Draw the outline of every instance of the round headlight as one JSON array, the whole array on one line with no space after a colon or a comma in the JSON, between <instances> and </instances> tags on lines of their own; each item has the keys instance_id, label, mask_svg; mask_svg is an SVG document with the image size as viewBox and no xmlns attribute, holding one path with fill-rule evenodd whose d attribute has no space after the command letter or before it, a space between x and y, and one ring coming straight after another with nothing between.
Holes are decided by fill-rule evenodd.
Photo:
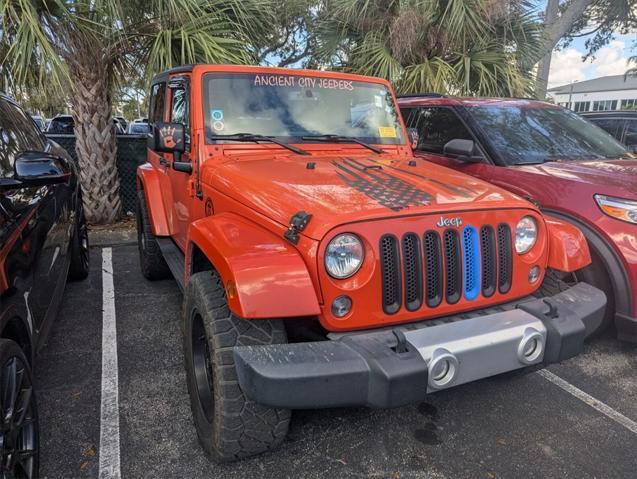
<instances>
[{"instance_id":1,"label":"round headlight","mask_svg":"<svg viewBox=\"0 0 637 479\"><path fill-rule=\"evenodd\" d=\"M516 228L515 243L516 253L521 254L528 252L534 245L537 239L537 226L536 222L532 217L526 216L521 219Z\"/></svg>"},{"instance_id":2,"label":"round headlight","mask_svg":"<svg viewBox=\"0 0 637 479\"><path fill-rule=\"evenodd\" d=\"M355 235L346 233L337 236L331 240L326 249L325 256L325 266L328 273L333 277L339 279L344 279L349 277L356 273L362 264L364 257L364 252L362 243Z\"/></svg>"}]
</instances>

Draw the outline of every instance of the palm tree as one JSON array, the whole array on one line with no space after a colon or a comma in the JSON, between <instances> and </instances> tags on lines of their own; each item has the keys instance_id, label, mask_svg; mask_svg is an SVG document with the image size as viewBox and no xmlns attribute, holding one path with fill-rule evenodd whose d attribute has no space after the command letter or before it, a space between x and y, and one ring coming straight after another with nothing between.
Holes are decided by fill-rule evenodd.
<instances>
[{"instance_id":1,"label":"palm tree","mask_svg":"<svg viewBox=\"0 0 637 479\"><path fill-rule=\"evenodd\" d=\"M532 92L532 70L541 45L541 29L530 2L522 0L326 0L315 33L325 62L347 70L387 78L401 92L433 92L469 95L523 96Z\"/></svg>"},{"instance_id":2,"label":"palm tree","mask_svg":"<svg viewBox=\"0 0 637 479\"><path fill-rule=\"evenodd\" d=\"M31 81L34 70L39 83L52 83L68 96L75 122L76 150L80 163L82 190L87 219L95 223L108 223L116 220L121 214L118 177L116 165L116 140L111 118L113 91L117 83L123 81L132 69L143 69L147 76L175 65L200 61L226 63L242 63L251 61L250 46L252 41L265 35L268 22L268 0L0 0L0 51L6 51L3 67L11 73L14 82L19 85Z\"/></svg>"}]
</instances>

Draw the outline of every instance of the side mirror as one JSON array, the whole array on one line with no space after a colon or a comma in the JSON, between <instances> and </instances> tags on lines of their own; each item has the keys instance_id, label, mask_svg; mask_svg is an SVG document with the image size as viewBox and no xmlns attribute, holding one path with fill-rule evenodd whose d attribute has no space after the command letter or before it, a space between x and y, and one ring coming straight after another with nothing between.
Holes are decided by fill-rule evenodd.
<instances>
[{"instance_id":1,"label":"side mirror","mask_svg":"<svg viewBox=\"0 0 637 479\"><path fill-rule=\"evenodd\" d=\"M415 128L407 128L408 139L412 148L414 149L417 148L419 141L419 134L417 129Z\"/></svg>"},{"instance_id":2,"label":"side mirror","mask_svg":"<svg viewBox=\"0 0 637 479\"><path fill-rule=\"evenodd\" d=\"M476 163L482 161L482 156L474 156L475 144L473 140L459 139L453 139L444 145L443 150L443 154L447 156L451 156L461 161Z\"/></svg>"},{"instance_id":3,"label":"side mirror","mask_svg":"<svg viewBox=\"0 0 637 479\"><path fill-rule=\"evenodd\" d=\"M16 158L14 166L14 179L20 182L21 186L28 187L62 183L68 181L71 175L71 172L66 160L46 152L26 151Z\"/></svg>"},{"instance_id":4,"label":"side mirror","mask_svg":"<svg viewBox=\"0 0 637 479\"><path fill-rule=\"evenodd\" d=\"M177 153L183 153L185 150L185 134L184 125L180 123L169 123L157 122L153 128L153 149L160 152Z\"/></svg>"}]
</instances>

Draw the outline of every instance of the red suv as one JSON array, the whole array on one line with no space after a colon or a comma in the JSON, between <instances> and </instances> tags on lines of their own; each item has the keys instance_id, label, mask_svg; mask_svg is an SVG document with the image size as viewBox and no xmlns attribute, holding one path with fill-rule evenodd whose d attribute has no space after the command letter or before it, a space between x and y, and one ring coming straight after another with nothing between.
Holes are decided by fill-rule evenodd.
<instances>
[{"instance_id":1,"label":"red suv","mask_svg":"<svg viewBox=\"0 0 637 479\"><path fill-rule=\"evenodd\" d=\"M425 159L489 181L534 202L545 214L571 222L583 231L591 249L593 264L572 275L568 280L585 281L607 292L609 305L605 319L607 325L615 322L620 340L637 342L637 306L634 299L637 288L637 162L636 157L604 131L570 111L545 102L523 99L492 99L456 98L433 94L401 96L399 105L406 124L412 134L417 155Z\"/></svg>"}]
</instances>

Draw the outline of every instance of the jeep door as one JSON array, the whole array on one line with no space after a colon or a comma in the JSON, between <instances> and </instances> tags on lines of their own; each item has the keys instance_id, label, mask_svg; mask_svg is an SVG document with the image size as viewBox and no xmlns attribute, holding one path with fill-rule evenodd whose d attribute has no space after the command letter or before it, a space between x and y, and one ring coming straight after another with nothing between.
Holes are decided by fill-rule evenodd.
<instances>
[{"instance_id":1,"label":"jeep door","mask_svg":"<svg viewBox=\"0 0 637 479\"><path fill-rule=\"evenodd\" d=\"M194 182L191 174L170 169L167 175L172 193L172 200L170 204L165 204L166 211L169 211L172 218L171 231L174 241L184 250L186 243L187 229L191 219L191 214L194 198ZM179 161L188 162L192 160L191 147L191 124L190 115L191 111L190 104L188 78L180 76L178 80L169 79L168 98L168 122L183 124L186 138L184 151ZM175 155L170 153L163 154L172 165Z\"/></svg>"},{"instance_id":2,"label":"jeep door","mask_svg":"<svg viewBox=\"0 0 637 479\"><path fill-rule=\"evenodd\" d=\"M3 302L8 301L23 302L27 309L27 318L31 331L40 330L56 291L66 281L70 237L72 233L71 212L72 191L70 185L60 184L9 189L3 188L0 192L0 287ZM48 151L50 146L31 119L13 103L0 98L0 180L6 182L13 178L15 161L24 151Z\"/></svg>"}]
</instances>

